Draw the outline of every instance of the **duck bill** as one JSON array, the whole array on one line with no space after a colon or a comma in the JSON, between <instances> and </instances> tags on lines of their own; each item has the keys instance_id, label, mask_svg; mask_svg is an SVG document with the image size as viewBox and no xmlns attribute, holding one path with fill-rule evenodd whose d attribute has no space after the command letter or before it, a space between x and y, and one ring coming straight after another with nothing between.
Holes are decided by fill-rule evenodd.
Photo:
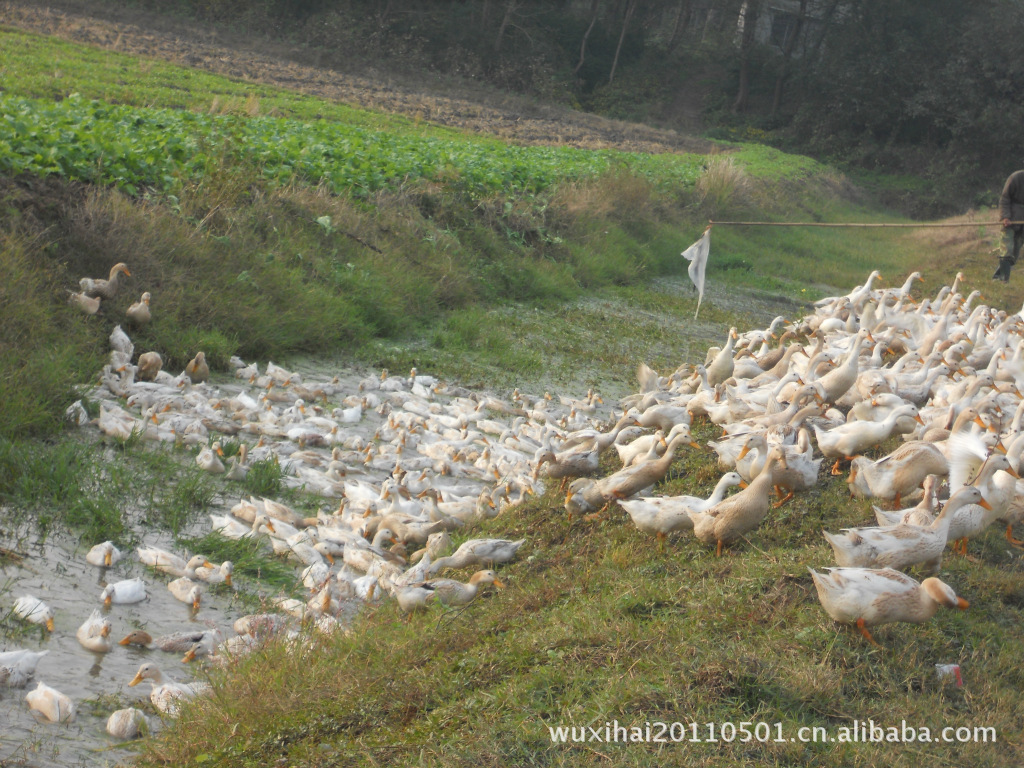
<instances>
[{"instance_id":1,"label":"duck bill","mask_svg":"<svg viewBox=\"0 0 1024 768\"><path fill-rule=\"evenodd\" d=\"M142 682L143 678L140 674L136 674L134 678L128 683L129 687L133 687Z\"/></svg>"},{"instance_id":2,"label":"duck bill","mask_svg":"<svg viewBox=\"0 0 1024 768\"><path fill-rule=\"evenodd\" d=\"M496 578L493 582L496 588L501 589L505 587L504 583L497 579Z\"/></svg>"},{"instance_id":3,"label":"duck bill","mask_svg":"<svg viewBox=\"0 0 1024 768\"><path fill-rule=\"evenodd\" d=\"M182 663L192 662L196 657L196 653L194 648L190 648L185 654L182 660Z\"/></svg>"},{"instance_id":4,"label":"duck bill","mask_svg":"<svg viewBox=\"0 0 1024 768\"><path fill-rule=\"evenodd\" d=\"M962 598L958 597L957 600L957 608L961 610L966 610L970 605L968 601Z\"/></svg>"},{"instance_id":5,"label":"duck bill","mask_svg":"<svg viewBox=\"0 0 1024 768\"><path fill-rule=\"evenodd\" d=\"M117 643L122 646L127 646L131 644L131 636L129 635L130 636L126 636Z\"/></svg>"},{"instance_id":6,"label":"duck bill","mask_svg":"<svg viewBox=\"0 0 1024 768\"><path fill-rule=\"evenodd\" d=\"M983 497L977 504L987 510L991 511L992 509L991 505Z\"/></svg>"},{"instance_id":7,"label":"duck bill","mask_svg":"<svg viewBox=\"0 0 1024 768\"><path fill-rule=\"evenodd\" d=\"M233 586L232 583L232 576L230 573L225 576L225 584L230 587Z\"/></svg>"},{"instance_id":8,"label":"duck bill","mask_svg":"<svg viewBox=\"0 0 1024 768\"><path fill-rule=\"evenodd\" d=\"M746 489L749 485L745 480L741 480L738 486L742 489Z\"/></svg>"},{"instance_id":9,"label":"duck bill","mask_svg":"<svg viewBox=\"0 0 1024 768\"><path fill-rule=\"evenodd\" d=\"M48 618L45 623L48 631L53 632L54 630L54 618Z\"/></svg>"}]
</instances>

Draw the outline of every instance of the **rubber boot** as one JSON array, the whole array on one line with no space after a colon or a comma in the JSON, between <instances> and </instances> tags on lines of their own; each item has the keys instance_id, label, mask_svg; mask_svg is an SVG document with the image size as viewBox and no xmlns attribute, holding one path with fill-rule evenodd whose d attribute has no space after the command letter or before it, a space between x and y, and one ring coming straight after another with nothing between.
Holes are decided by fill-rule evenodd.
<instances>
[{"instance_id":1,"label":"rubber boot","mask_svg":"<svg viewBox=\"0 0 1024 768\"><path fill-rule=\"evenodd\" d=\"M993 275L992 279L1004 282L1008 282L1009 280L1011 269L1014 263L1010 258L1002 257L999 262L999 266Z\"/></svg>"}]
</instances>

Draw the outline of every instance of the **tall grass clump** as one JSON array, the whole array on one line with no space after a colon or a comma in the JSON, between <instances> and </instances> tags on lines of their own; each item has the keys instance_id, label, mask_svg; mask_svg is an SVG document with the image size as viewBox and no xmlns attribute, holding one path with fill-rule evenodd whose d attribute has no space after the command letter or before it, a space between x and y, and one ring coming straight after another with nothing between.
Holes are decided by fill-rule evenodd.
<instances>
[{"instance_id":1,"label":"tall grass clump","mask_svg":"<svg viewBox=\"0 0 1024 768\"><path fill-rule=\"evenodd\" d=\"M716 154L708 157L704 167L695 184L695 200L698 208L712 219L726 211L745 205L749 187L747 172L728 155Z\"/></svg>"},{"instance_id":2,"label":"tall grass clump","mask_svg":"<svg viewBox=\"0 0 1024 768\"><path fill-rule=\"evenodd\" d=\"M68 294L60 289L38 258L39 244L28 234L0 227L0 326L0 400L4 405L0 410L0 437L13 438L39 432L51 432L59 427L64 408L54 408L55 403L69 404L74 398L73 385L85 379L98 369L99 355L94 351L101 324L91 317L75 323L66 304Z\"/></svg>"}]
</instances>

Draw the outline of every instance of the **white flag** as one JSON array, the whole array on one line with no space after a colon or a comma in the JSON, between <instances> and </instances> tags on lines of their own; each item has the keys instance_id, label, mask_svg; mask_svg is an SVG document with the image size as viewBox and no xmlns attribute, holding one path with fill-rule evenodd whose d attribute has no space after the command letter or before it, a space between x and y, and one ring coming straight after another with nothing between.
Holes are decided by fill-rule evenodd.
<instances>
[{"instance_id":1,"label":"white flag","mask_svg":"<svg viewBox=\"0 0 1024 768\"><path fill-rule=\"evenodd\" d=\"M698 292L698 303L695 315L696 319L702 299L704 290L706 262L708 258L710 245L710 225L705 231L700 239L680 254L691 262L688 268L688 273Z\"/></svg>"}]
</instances>

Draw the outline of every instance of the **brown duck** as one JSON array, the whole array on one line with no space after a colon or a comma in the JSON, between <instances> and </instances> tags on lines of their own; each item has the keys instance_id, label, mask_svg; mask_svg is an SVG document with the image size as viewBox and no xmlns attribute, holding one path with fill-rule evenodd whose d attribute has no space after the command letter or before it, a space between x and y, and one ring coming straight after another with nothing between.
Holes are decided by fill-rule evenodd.
<instances>
[{"instance_id":1,"label":"brown duck","mask_svg":"<svg viewBox=\"0 0 1024 768\"><path fill-rule=\"evenodd\" d=\"M776 470L787 468L785 456L779 445L770 450L764 467L747 488L723 500L706 511L689 513L694 525L694 535L705 544L717 544L716 556L720 556L724 545L731 543L758 527L767 514L771 506L769 497L773 489Z\"/></svg>"}]
</instances>

